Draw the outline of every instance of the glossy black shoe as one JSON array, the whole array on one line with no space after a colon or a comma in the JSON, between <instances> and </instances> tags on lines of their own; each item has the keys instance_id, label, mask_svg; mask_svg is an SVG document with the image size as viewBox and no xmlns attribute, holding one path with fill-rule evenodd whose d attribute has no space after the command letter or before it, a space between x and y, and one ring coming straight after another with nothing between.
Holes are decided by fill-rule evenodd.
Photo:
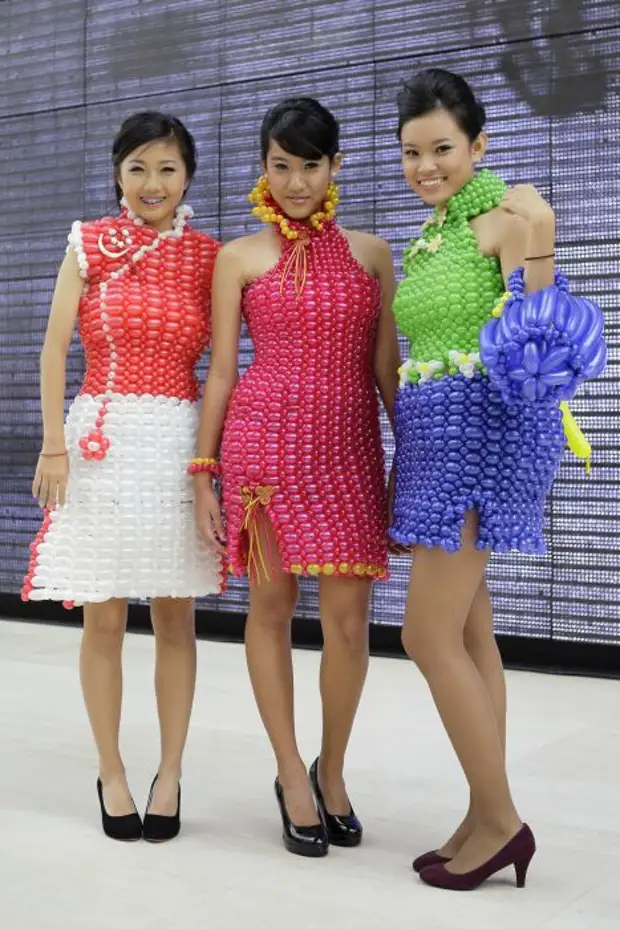
<instances>
[{"instance_id":1,"label":"glossy black shoe","mask_svg":"<svg viewBox=\"0 0 620 929\"><path fill-rule=\"evenodd\" d=\"M318 764L319 760L317 757L310 769L310 779L315 795L320 815L327 831L329 843L335 845L343 847L356 847L362 842L363 828L351 806L348 814L332 814L327 810L322 792L319 784L318 771Z\"/></svg>"},{"instance_id":2,"label":"glossy black shoe","mask_svg":"<svg viewBox=\"0 0 620 929\"><path fill-rule=\"evenodd\" d=\"M140 817L137 811L133 813L124 815L116 816L109 815L105 807L103 796L103 786L99 777L97 780L97 791L101 811L103 832L110 838L120 841L136 841L142 838L143 830L143 825Z\"/></svg>"},{"instance_id":3,"label":"glossy black shoe","mask_svg":"<svg viewBox=\"0 0 620 929\"><path fill-rule=\"evenodd\" d=\"M149 809L155 785L157 781L158 775L156 775L152 782L143 823L143 838L147 841L153 843L160 843L168 841L174 838L179 834L181 823L180 818L181 796L181 788L179 783L178 787L178 794L177 811L173 816L167 815L149 813Z\"/></svg>"},{"instance_id":4,"label":"glossy black shoe","mask_svg":"<svg viewBox=\"0 0 620 929\"><path fill-rule=\"evenodd\" d=\"M293 854L308 857L322 857L327 855L329 845L326 831L321 821L317 825L303 826L297 826L293 824L286 809L282 786L276 777L275 786L275 791L283 823L283 841L286 849Z\"/></svg>"}]
</instances>

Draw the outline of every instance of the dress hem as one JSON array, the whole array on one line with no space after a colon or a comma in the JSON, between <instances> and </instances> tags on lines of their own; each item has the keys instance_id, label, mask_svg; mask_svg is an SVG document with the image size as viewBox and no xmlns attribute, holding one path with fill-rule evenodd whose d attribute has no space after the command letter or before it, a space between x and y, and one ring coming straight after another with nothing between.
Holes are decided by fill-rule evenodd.
<instances>
[{"instance_id":1,"label":"dress hem","mask_svg":"<svg viewBox=\"0 0 620 929\"><path fill-rule=\"evenodd\" d=\"M280 562L280 569L282 573L305 577L331 576L339 578L356 578L361 580L386 581L390 578L390 571L382 566L357 563L341 562L318 564L312 563L305 565L293 563L286 565ZM240 578L248 576L248 569L244 566L231 566L228 571L235 577Z\"/></svg>"},{"instance_id":2,"label":"dress hem","mask_svg":"<svg viewBox=\"0 0 620 929\"><path fill-rule=\"evenodd\" d=\"M199 599L209 596L222 594L226 591L227 581L227 574L223 571L221 584L207 588L195 589L191 591L151 592L131 590L115 590L99 594L89 594L84 597L43 588L34 588L22 594L22 601L27 602L62 602L63 606L68 609L88 603L103 603L113 599L143 600L164 599Z\"/></svg>"},{"instance_id":3,"label":"dress hem","mask_svg":"<svg viewBox=\"0 0 620 929\"><path fill-rule=\"evenodd\" d=\"M429 536L411 532L401 532L392 528L389 532L390 539L403 546L410 548L416 546L421 546L427 549L441 549L448 553L454 553L460 551L462 547L461 541L448 537ZM479 533L475 543L475 550L489 550L495 554L505 554L513 552L529 555L547 555L547 545L543 542L536 542L508 541L489 538L488 531L483 538Z\"/></svg>"}]
</instances>

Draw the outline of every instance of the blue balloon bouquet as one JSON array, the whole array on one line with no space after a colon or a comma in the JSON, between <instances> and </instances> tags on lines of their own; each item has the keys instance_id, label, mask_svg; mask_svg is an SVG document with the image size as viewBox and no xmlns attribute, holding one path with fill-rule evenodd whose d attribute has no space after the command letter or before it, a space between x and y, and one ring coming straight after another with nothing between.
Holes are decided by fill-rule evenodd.
<instances>
[{"instance_id":1,"label":"blue balloon bouquet","mask_svg":"<svg viewBox=\"0 0 620 929\"><path fill-rule=\"evenodd\" d=\"M582 383L601 374L607 362L607 348L603 334L604 318L601 309L592 301L570 294L567 277L558 270L555 275L555 284L531 294L525 292L524 268L517 268L509 278L504 299L493 312L493 317L480 332L480 355L491 382L500 392L506 405L525 403L561 405L566 436L572 451L589 462L590 447L572 418L567 404Z\"/></svg>"}]
</instances>

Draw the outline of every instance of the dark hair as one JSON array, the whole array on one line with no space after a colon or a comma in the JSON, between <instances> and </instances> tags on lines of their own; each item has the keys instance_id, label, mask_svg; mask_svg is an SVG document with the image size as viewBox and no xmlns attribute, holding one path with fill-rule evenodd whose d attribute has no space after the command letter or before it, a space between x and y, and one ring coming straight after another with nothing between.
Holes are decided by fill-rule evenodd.
<instances>
[{"instance_id":1,"label":"dark hair","mask_svg":"<svg viewBox=\"0 0 620 929\"><path fill-rule=\"evenodd\" d=\"M125 120L114 140L112 148L112 159L115 172L115 190L117 202L121 203L122 191L118 182L118 171L122 162L137 148L154 141L167 139L176 141L186 168L189 183L196 172L197 163L195 142L192 135L178 118L155 111L137 112Z\"/></svg>"},{"instance_id":2,"label":"dark hair","mask_svg":"<svg viewBox=\"0 0 620 929\"><path fill-rule=\"evenodd\" d=\"M263 120L260 135L262 161L267 158L270 140L274 139L288 154L307 159L319 159L324 156L331 159L339 152L339 124L331 112L314 99L309 97L286 98L268 111Z\"/></svg>"},{"instance_id":3,"label":"dark hair","mask_svg":"<svg viewBox=\"0 0 620 929\"><path fill-rule=\"evenodd\" d=\"M471 88L465 79L449 71L442 69L432 68L415 73L412 78L405 82L397 97L398 115L398 137L400 138L404 125L411 119L422 116L438 108L443 108L451 114L460 128L473 143L482 130L486 119L485 107L477 100Z\"/></svg>"}]
</instances>

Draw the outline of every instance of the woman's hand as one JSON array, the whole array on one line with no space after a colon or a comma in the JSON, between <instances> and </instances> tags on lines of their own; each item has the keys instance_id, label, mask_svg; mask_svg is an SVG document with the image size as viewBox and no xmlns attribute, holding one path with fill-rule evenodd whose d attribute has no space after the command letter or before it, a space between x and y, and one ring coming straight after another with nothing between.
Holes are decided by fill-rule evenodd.
<instances>
[{"instance_id":1,"label":"woman's hand","mask_svg":"<svg viewBox=\"0 0 620 929\"><path fill-rule=\"evenodd\" d=\"M509 213L520 217L526 221L529 226L547 226L551 229L555 230L555 216L552 208L532 185L517 185L508 190L499 204L499 208Z\"/></svg>"},{"instance_id":2,"label":"woman's hand","mask_svg":"<svg viewBox=\"0 0 620 929\"><path fill-rule=\"evenodd\" d=\"M226 555L225 538L225 530L222 518L220 502L213 488L210 475L204 474L194 475L195 487L195 520L200 534L209 547L221 555Z\"/></svg>"},{"instance_id":3,"label":"woman's hand","mask_svg":"<svg viewBox=\"0 0 620 929\"><path fill-rule=\"evenodd\" d=\"M499 206L499 213L506 219L501 225L501 240L497 250L506 282L516 267L524 267L527 293L531 293L552 285L554 281L555 223L555 215L552 208L532 185L517 185L507 191Z\"/></svg>"},{"instance_id":4,"label":"woman's hand","mask_svg":"<svg viewBox=\"0 0 620 929\"><path fill-rule=\"evenodd\" d=\"M68 458L67 453L55 455L40 454L32 485L32 496L38 499L39 504L42 509L51 509L58 505L64 505L66 498L66 492L69 470Z\"/></svg>"}]
</instances>

